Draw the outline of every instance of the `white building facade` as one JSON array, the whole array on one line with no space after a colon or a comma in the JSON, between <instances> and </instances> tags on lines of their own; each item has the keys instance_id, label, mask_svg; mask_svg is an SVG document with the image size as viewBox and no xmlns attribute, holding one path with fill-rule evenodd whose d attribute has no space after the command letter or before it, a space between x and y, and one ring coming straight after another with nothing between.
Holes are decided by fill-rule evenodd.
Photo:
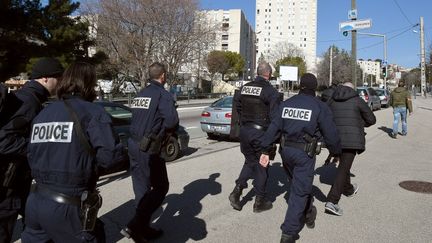
<instances>
[{"instance_id":1,"label":"white building facade","mask_svg":"<svg viewBox=\"0 0 432 243\"><path fill-rule=\"evenodd\" d=\"M361 68L364 75L362 76L366 77L368 75L374 75L376 78L377 83L382 83L383 81L380 77L381 69L380 62L371 60L365 60L359 59L361 60L357 60L357 63L360 67Z\"/></svg>"},{"instance_id":2,"label":"white building facade","mask_svg":"<svg viewBox=\"0 0 432 243\"><path fill-rule=\"evenodd\" d=\"M245 73L249 74L255 70L255 52L256 48L254 43L255 37L255 33L245 16L242 10L238 9L234 9L232 10L211 10L203 11L206 15L209 22L214 24L219 25L216 35L216 40L212 50L219 50L235 52L240 54L245 59Z\"/></svg>"},{"instance_id":3,"label":"white building facade","mask_svg":"<svg viewBox=\"0 0 432 243\"><path fill-rule=\"evenodd\" d=\"M255 29L257 38L256 40L257 44L256 59L258 60L261 55L266 59L275 45L281 42L288 42L301 49L304 53L308 71L314 72L316 67L317 16L317 0L256 0L256 27Z\"/></svg>"}]
</instances>

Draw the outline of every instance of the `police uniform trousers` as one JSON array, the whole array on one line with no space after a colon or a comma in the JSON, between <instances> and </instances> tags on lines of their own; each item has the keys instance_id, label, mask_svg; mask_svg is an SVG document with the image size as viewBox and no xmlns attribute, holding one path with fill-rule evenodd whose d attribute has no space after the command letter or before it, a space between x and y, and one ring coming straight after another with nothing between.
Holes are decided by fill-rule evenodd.
<instances>
[{"instance_id":1,"label":"police uniform trousers","mask_svg":"<svg viewBox=\"0 0 432 243\"><path fill-rule=\"evenodd\" d=\"M37 192L31 192L28 198L26 206L26 216L25 220L26 226L21 236L22 243L34 243L57 242L67 243L82 242L105 242L105 235L101 223L96 223L95 231L91 232L86 232L82 231L82 224L80 218L80 210L79 206L70 204L59 203Z\"/></svg>"},{"instance_id":2,"label":"police uniform trousers","mask_svg":"<svg viewBox=\"0 0 432 243\"><path fill-rule=\"evenodd\" d=\"M354 193L354 189L350 179L350 170L357 151L352 149L343 149L341 154L336 176L335 180L331 188L327 197L327 200L335 204L338 204L342 194L346 195L350 195Z\"/></svg>"},{"instance_id":3,"label":"police uniform trousers","mask_svg":"<svg viewBox=\"0 0 432 243\"><path fill-rule=\"evenodd\" d=\"M127 226L131 231L139 232L144 228L149 226L152 214L160 207L168 191L169 187L166 165L165 161L161 158L159 154L151 154L140 151L137 143L130 139L129 144L130 171L133 185L133 189L135 194L136 212L134 216Z\"/></svg>"},{"instance_id":4,"label":"police uniform trousers","mask_svg":"<svg viewBox=\"0 0 432 243\"><path fill-rule=\"evenodd\" d=\"M266 192L266 185L268 177L268 166L266 169L259 164L259 160L261 155L261 149L259 145L258 139L263 136L265 131L256 129L243 124L240 130L240 147L241 151L245 157L245 162L238 178L235 183L242 188L247 188L247 181L250 179L254 179L253 184L256 195L264 197Z\"/></svg>"},{"instance_id":5,"label":"police uniform trousers","mask_svg":"<svg viewBox=\"0 0 432 243\"><path fill-rule=\"evenodd\" d=\"M291 182L288 203L288 209L286 213L285 219L281 227L282 232L285 234L294 236L298 239L298 234L304 226L307 213L311 212L313 204L313 196L311 195L312 191L314 174L315 158L310 158L307 153L299 149L290 147L282 147L280 151L284 167L286 169Z\"/></svg>"}]
</instances>

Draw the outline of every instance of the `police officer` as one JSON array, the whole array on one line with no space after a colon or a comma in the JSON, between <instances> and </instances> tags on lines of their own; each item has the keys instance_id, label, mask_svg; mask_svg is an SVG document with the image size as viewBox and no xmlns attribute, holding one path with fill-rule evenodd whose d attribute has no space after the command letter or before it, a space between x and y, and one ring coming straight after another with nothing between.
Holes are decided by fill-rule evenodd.
<instances>
[{"instance_id":1,"label":"police officer","mask_svg":"<svg viewBox=\"0 0 432 243\"><path fill-rule=\"evenodd\" d=\"M121 234L132 239L136 242L147 242L147 240L158 238L162 235L163 231L159 229L155 229L150 226L151 215L160 207L168 191L169 187L166 165L164 160L160 155L161 146L168 137L168 134L174 132L179 123L178 114L175 107L175 102L172 95L163 88L166 81L166 69L163 64L156 62L149 67L150 84L138 93L132 104L132 118L130 130L131 136L128 142L128 146L130 159L130 166L134 192L137 206L135 216L131 219L126 228L122 229Z\"/></svg>"},{"instance_id":2,"label":"police officer","mask_svg":"<svg viewBox=\"0 0 432 243\"><path fill-rule=\"evenodd\" d=\"M288 204L288 209L284 222L281 226L282 232L281 242L295 242L299 237L299 233L305 224L310 228L314 228L314 223L316 216L316 209L313 205L312 186L314 174L315 158L317 142L319 132L323 135L327 147L332 154L341 154L341 149L340 140L333 120L331 111L327 105L314 96L317 85L316 77L313 74L307 73L301 77L299 94L281 103L278 113L278 116L271 124L265 135L260 139L263 150L263 154L260 159L260 163L263 167L267 167L269 163L269 156L267 155L271 145L278 136L279 131L281 134L281 148L280 152L284 166L289 173L291 183Z\"/></svg>"},{"instance_id":3,"label":"police officer","mask_svg":"<svg viewBox=\"0 0 432 243\"><path fill-rule=\"evenodd\" d=\"M258 75L254 81L248 83L242 87L239 99L234 101L239 116L240 124L240 145L241 151L245 157L245 162L238 178L235 182L235 187L229 197L230 202L232 207L237 210L241 210L240 197L244 188L247 188L247 180L254 179L253 185L256 196L253 211L258 213L272 208L272 203L265 198L266 190L266 184L268 176L268 169L259 165L259 160L261 153L258 140L264 133L272 120L277 116L277 109L280 102L280 97L277 91L269 82L272 72L271 66L267 63L260 63L257 69Z\"/></svg>"},{"instance_id":4,"label":"police officer","mask_svg":"<svg viewBox=\"0 0 432 243\"><path fill-rule=\"evenodd\" d=\"M112 132L111 119L104 109L98 105L91 103L95 98L96 75L95 68L87 63L74 63L65 72L57 88L57 96L59 100L48 105L33 121L28 152L29 163L35 183L29 196L26 207L25 229L21 237L23 242L104 242L103 225L96 223L97 212L101 205L101 199L96 191L96 185L99 169L108 169L121 163L127 162L127 157L123 146Z\"/></svg>"},{"instance_id":5,"label":"police officer","mask_svg":"<svg viewBox=\"0 0 432 243\"><path fill-rule=\"evenodd\" d=\"M41 58L32 66L31 80L15 93L17 100L17 104L3 104L8 107L14 106L18 107L11 116L0 129L0 242L10 242L18 213L24 215L25 202L29 192L31 181L30 170L27 163L26 151L30 134L31 122L35 116L39 113L42 108L42 103L46 101L49 96L55 93L55 87L58 79L63 73L63 68L59 61L53 58Z\"/></svg>"}]
</instances>

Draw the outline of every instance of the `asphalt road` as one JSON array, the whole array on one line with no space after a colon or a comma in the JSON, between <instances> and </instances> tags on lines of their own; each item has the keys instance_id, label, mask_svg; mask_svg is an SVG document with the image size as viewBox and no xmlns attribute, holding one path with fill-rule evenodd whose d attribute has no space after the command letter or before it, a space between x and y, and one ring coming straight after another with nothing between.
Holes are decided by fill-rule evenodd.
<instances>
[{"instance_id":1,"label":"asphalt road","mask_svg":"<svg viewBox=\"0 0 432 243\"><path fill-rule=\"evenodd\" d=\"M352 170L352 181L360 186L359 194L352 198L342 198L340 204L344 211L344 215L340 217L324 214L325 197L330 188L336 171L335 166L322 166L327 154L326 150L317 157L313 192L318 213L315 230L303 229L299 242L432 242L432 194L417 193L402 189L399 185L400 181L412 180L432 182L432 163L430 158L432 143L432 99L423 99L417 98L414 102L415 114L408 119L408 136L393 140L387 133L392 125L392 109L385 109L375 112L378 124L366 129L367 151L356 157ZM269 171L268 196L275 204L272 210L258 214L252 212L253 201L251 187L245 191L243 200L246 204L240 212L232 209L227 198L233 187L244 160L239 148L239 144L235 142L210 140L193 128L200 122L195 119L201 109L188 109L180 111L181 123L188 128L191 135L190 147L183 157L167 165L170 184L170 190L162 206L154 215L154 225L165 230L164 236L154 242L191 242L195 241L210 242L279 242L281 233L279 228L287 209L287 199L289 195L289 184L282 168L279 154L275 159ZM104 223L108 242L132 242L118 234L134 213L133 193L130 176L125 172L102 179L98 184L105 201L99 213Z\"/></svg>"}]
</instances>

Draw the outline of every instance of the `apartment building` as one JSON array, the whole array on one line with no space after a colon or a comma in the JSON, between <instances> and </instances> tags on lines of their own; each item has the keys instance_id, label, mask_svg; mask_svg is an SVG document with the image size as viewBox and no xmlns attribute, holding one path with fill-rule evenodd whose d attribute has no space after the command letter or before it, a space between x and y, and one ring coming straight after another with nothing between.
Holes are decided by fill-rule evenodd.
<instances>
[{"instance_id":1,"label":"apartment building","mask_svg":"<svg viewBox=\"0 0 432 243\"><path fill-rule=\"evenodd\" d=\"M308 70L314 72L316 67L317 15L317 0L256 0L256 37L257 46L256 55L258 60L260 56L268 58L275 45L281 42L285 42L290 43L302 50L304 55Z\"/></svg>"}]
</instances>

